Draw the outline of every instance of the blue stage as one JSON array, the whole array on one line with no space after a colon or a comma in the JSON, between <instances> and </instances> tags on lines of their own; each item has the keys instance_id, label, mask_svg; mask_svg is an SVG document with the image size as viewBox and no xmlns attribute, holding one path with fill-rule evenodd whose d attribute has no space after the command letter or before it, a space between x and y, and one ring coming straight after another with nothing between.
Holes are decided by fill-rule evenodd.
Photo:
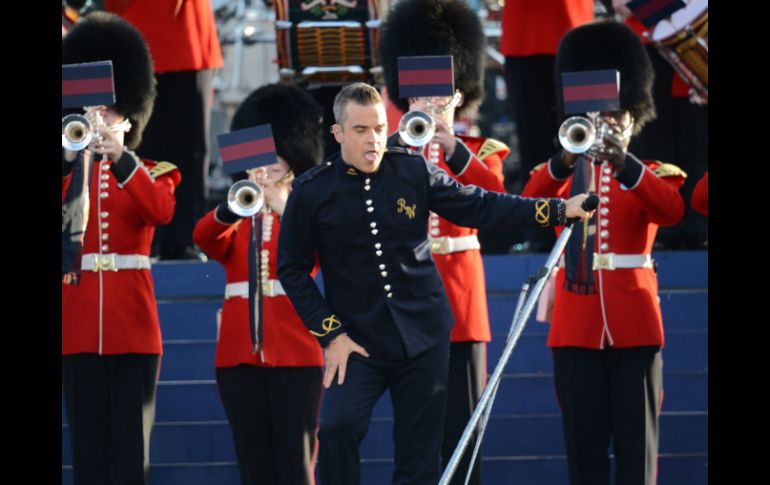
<instances>
[{"instance_id":1,"label":"blue stage","mask_svg":"<svg viewBox=\"0 0 770 485\"><path fill-rule=\"evenodd\" d=\"M164 348L158 392L156 422L152 438L150 483L154 485L240 484L232 438L216 388L214 373L214 354L216 334L215 312L221 306L225 273L217 263L160 262L153 267L164 342ZM656 252L666 343L664 351L664 399L661 423L658 485L707 484L708 453L708 252ZM567 469L558 407L554 391L550 350L545 345L548 327L533 320L529 322L508 364L492 413L483 447L485 484L568 484ZM521 283L545 261L544 255L484 257L493 340L488 347L488 368L490 375L500 357ZM369 432L361 448L363 485L390 485L393 462L391 399L386 395L377 404ZM72 484L70 445L65 413L62 406L62 442L63 484Z\"/></svg>"}]
</instances>

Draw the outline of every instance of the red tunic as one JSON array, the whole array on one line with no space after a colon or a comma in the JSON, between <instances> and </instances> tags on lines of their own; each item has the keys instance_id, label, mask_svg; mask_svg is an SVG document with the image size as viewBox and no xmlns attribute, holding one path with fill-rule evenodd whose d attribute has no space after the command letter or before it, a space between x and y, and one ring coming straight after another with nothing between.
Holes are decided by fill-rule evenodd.
<instances>
[{"instance_id":1,"label":"red tunic","mask_svg":"<svg viewBox=\"0 0 770 485\"><path fill-rule=\"evenodd\" d=\"M644 346L663 346L664 338L658 295L657 277L653 268L627 268L623 269L593 271L596 293L585 295L569 292L563 288L565 273L563 269L557 273L556 292L552 323L548 341L550 347L572 346L598 349L610 344L617 348ZM659 225L671 225L681 221L685 205L678 190L684 182L686 174L675 166L655 161L645 161L640 180L632 188L625 190L615 178L609 165L593 165L594 187L600 187L600 178L607 191L598 191L601 201L590 227L596 225L594 253L639 254L650 254ZM534 169L522 193L523 197L569 197L573 176L561 180L554 178L550 166L542 164Z\"/></svg>"},{"instance_id":2,"label":"red tunic","mask_svg":"<svg viewBox=\"0 0 770 485\"><path fill-rule=\"evenodd\" d=\"M455 317L455 323L451 333L451 342L462 342L467 341L486 342L491 341L482 257L478 248L446 255L438 254L433 255L435 262L444 284L451 308ZM503 160L511 150L497 140L465 136L457 136L469 150L470 161L458 177L448 166L441 151L438 165L460 183L466 185L472 184L490 191L505 192L503 184ZM438 230L431 229L431 237L459 237L479 234L477 229L458 226L438 216Z\"/></svg>"},{"instance_id":3,"label":"red tunic","mask_svg":"<svg viewBox=\"0 0 770 485\"><path fill-rule=\"evenodd\" d=\"M162 354L161 335L151 272L147 269L125 269L117 271L100 271L83 270L80 285L62 285L62 355L82 353L120 354L133 353ZM144 164L139 166L121 187L110 169L112 161L104 162L94 168L89 191L90 208L84 241L83 254L98 253L100 244L103 253L134 254L149 256L155 225L168 223L173 216L175 204L174 191L181 178L178 170L171 164L140 160ZM62 179L62 199L71 180L69 175ZM100 304L100 283L103 300Z\"/></svg>"},{"instance_id":4,"label":"red tunic","mask_svg":"<svg viewBox=\"0 0 770 485\"><path fill-rule=\"evenodd\" d=\"M155 73L182 71L193 71L218 68L224 65L214 17L210 1L202 0L105 0L105 9L120 15L140 30L151 51Z\"/></svg>"},{"instance_id":5,"label":"red tunic","mask_svg":"<svg viewBox=\"0 0 770 485\"><path fill-rule=\"evenodd\" d=\"M288 297L283 295L263 298L262 343L262 355L253 353L249 327L249 298L233 297L225 300L223 305L215 359L215 367L231 367L243 364L265 367L283 366L290 367L323 365L322 350L315 337L310 334L297 314ZM218 221L213 210L203 217L196 225L193 236L195 242L208 256L225 266L227 284L248 281L249 220L241 220L231 225ZM262 259L268 262L269 278L277 281L277 243L279 231L279 219L272 213L268 216L263 216L263 232Z\"/></svg>"},{"instance_id":6,"label":"red tunic","mask_svg":"<svg viewBox=\"0 0 770 485\"><path fill-rule=\"evenodd\" d=\"M502 25L502 35L500 43L500 50L503 55L521 57L542 54L555 55L562 36L571 29L594 20L594 2L590 0L506 0L503 12Z\"/></svg>"}]
</instances>

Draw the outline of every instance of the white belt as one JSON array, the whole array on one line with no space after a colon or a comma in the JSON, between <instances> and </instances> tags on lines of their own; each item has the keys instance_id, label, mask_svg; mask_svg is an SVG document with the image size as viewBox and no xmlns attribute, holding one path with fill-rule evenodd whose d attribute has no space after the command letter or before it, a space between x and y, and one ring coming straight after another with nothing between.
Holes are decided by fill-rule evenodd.
<instances>
[{"instance_id":1,"label":"white belt","mask_svg":"<svg viewBox=\"0 0 770 485\"><path fill-rule=\"evenodd\" d=\"M594 253L593 258L593 270L603 269L610 270L628 268L653 268L653 260L650 254L622 254L608 253L602 254Z\"/></svg>"},{"instance_id":2,"label":"white belt","mask_svg":"<svg viewBox=\"0 0 770 485\"><path fill-rule=\"evenodd\" d=\"M248 298L248 281L242 281L244 282L230 283L225 286L225 299L229 299L235 297ZM262 292L263 296L270 297L282 296L286 294L279 280L274 279L270 279L263 283Z\"/></svg>"},{"instance_id":3,"label":"white belt","mask_svg":"<svg viewBox=\"0 0 770 485\"><path fill-rule=\"evenodd\" d=\"M480 249L480 245L476 235L467 235L469 236L455 237L447 237L431 238L431 252L435 254L447 254L476 249Z\"/></svg>"},{"instance_id":4,"label":"white belt","mask_svg":"<svg viewBox=\"0 0 770 485\"><path fill-rule=\"evenodd\" d=\"M90 253L82 255L81 264L81 270L90 270L95 272L102 271L114 271L130 269L151 269L150 257L144 255L134 254L125 255L113 253L104 254Z\"/></svg>"}]
</instances>

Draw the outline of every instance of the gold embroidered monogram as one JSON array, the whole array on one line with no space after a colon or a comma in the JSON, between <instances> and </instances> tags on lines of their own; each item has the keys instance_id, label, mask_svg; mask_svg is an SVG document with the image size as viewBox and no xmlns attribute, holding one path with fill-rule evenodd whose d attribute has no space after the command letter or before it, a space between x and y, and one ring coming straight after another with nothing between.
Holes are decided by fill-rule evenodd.
<instances>
[{"instance_id":1,"label":"gold embroidered monogram","mask_svg":"<svg viewBox=\"0 0 770 485\"><path fill-rule=\"evenodd\" d=\"M356 169L352 167L349 167L346 171L346 173L347 175L356 176L358 173Z\"/></svg>"},{"instance_id":2,"label":"gold embroidered monogram","mask_svg":"<svg viewBox=\"0 0 770 485\"><path fill-rule=\"evenodd\" d=\"M321 333L310 330L311 334L317 337L323 337L336 330L341 327L341 322L337 319L335 315L332 315L322 320L322 329L325 333Z\"/></svg>"},{"instance_id":3,"label":"gold embroidered monogram","mask_svg":"<svg viewBox=\"0 0 770 485\"><path fill-rule=\"evenodd\" d=\"M538 223L544 226L548 225L550 217L550 206L547 200L543 199L538 199L535 204L535 218Z\"/></svg>"},{"instance_id":4,"label":"gold embroidered monogram","mask_svg":"<svg viewBox=\"0 0 770 485\"><path fill-rule=\"evenodd\" d=\"M410 220L414 218L416 214L416 204L412 204L411 206L408 206L404 197L397 200L398 207L397 212L400 213L405 213Z\"/></svg>"}]
</instances>

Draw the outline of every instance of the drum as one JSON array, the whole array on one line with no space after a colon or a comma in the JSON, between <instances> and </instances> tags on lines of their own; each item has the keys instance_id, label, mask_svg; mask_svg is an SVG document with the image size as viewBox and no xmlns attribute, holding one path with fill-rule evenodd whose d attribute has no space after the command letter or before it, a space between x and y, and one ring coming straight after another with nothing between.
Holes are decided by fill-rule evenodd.
<instances>
[{"instance_id":1,"label":"drum","mask_svg":"<svg viewBox=\"0 0 770 485\"><path fill-rule=\"evenodd\" d=\"M661 55L669 62L682 78L690 85L696 96L702 98L703 102L707 102L708 98L708 0L690 0L685 7L675 12L669 19L663 20L654 27L651 37Z\"/></svg>"},{"instance_id":2,"label":"drum","mask_svg":"<svg viewBox=\"0 0 770 485\"><path fill-rule=\"evenodd\" d=\"M372 69L379 65L378 56L378 36L380 23L378 9L381 0L275 0L276 18L276 40L281 78L309 85L340 85L355 81L369 81L373 79Z\"/></svg>"}]
</instances>

